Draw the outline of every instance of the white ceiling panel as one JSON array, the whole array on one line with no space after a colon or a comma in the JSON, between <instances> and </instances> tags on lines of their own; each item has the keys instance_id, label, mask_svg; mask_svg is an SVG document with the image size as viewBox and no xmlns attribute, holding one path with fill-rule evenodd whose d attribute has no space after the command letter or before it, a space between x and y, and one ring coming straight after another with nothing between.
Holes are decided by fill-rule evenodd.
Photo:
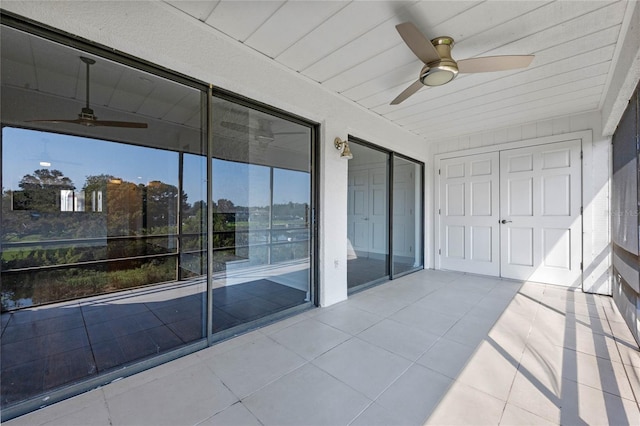
<instances>
[{"instance_id":1,"label":"white ceiling panel","mask_svg":"<svg viewBox=\"0 0 640 426\"><path fill-rule=\"evenodd\" d=\"M380 0L374 1L272 0L211 0L193 1L165 0L196 25L204 23L228 37L230 42L241 43L352 102L428 140L466 135L598 110L611 80L622 43L630 25L629 19L637 1L482 1ZM529 67L505 71L459 75L451 82L439 87L423 88L398 105L390 105L391 100L417 79L423 64L406 45L396 30L396 24L412 21L427 39L447 35L456 39L452 54L455 60L494 55L536 55ZM198 98L143 82L141 74L128 71L115 74L103 60L92 68L92 104L180 123L199 125ZM73 51L64 56L52 53L41 41L30 43L18 33L2 34L7 58L1 69L11 74L7 85L40 90L61 98L84 100L84 68Z\"/></svg>"},{"instance_id":2,"label":"white ceiling panel","mask_svg":"<svg viewBox=\"0 0 640 426\"><path fill-rule=\"evenodd\" d=\"M611 60L614 50L614 46L608 45L583 53L574 55L572 51L567 51L564 55L559 52L552 56L537 58L531 66L523 70L464 75L454 80L454 84L450 84L438 87L424 88L406 102L396 106L386 103L370 108L391 119L397 119L405 116L406 111L419 112L424 112L440 106L444 103L454 103L466 99L472 94L476 96L498 90L507 89L526 82L544 79L551 81L558 74L592 65L593 64ZM537 66L535 62L541 63Z\"/></svg>"},{"instance_id":3,"label":"white ceiling panel","mask_svg":"<svg viewBox=\"0 0 640 426\"><path fill-rule=\"evenodd\" d=\"M347 5L339 11L298 41L276 58L277 61L297 71L302 71L364 34L395 15L397 9L403 10L407 2L397 1L356 1L354 2L343 2ZM371 40L372 43L379 40Z\"/></svg>"},{"instance_id":4,"label":"white ceiling panel","mask_svg":"<svg viewBox=\"0 0 640 426\"><path fill-rule=\"evenodd\" d=\"M319 82L324 82L372 58L379 54L381 50L389 49L397 46L399 42L395 28L395 24L401 23L394 20L393 22L389 21L375 27L346 45L329 54L309 67L305 69L304 74ZM371 40L380 40L379 44L371 44Z\"/></svg>"},{"instance_id":5,"label":"white ceiling panel","mask_svg":"<svg viewBox=\"0 0 640 426\"><path fill-rule=\"evenodd\" d=\"M219 30L233 38L240 41L244 41L249 37L271 18L274 14L285 2L283 1L263 1L255 0L253 1L223 1L219 2L205 22L209 25Z\"/></svg>"},{"instance_id":6,"label":"white ceiling panel","mask_svg":"<svg viewBox=\"0 0 640 426\"><path fill-rule=\"evenodd\" d=\"M408 49L388 49L371 58L328 80L322 83L327 87L339 93L357 86L364 81L367 81L380 75L381 70L386 73L391 72L397 67L401 67L408 64L415 63L414 54Z\"/></svg>"},{"instance_id":7,"label":"white ceiling panel","mask_svg":"<svg viewBox=\"0 0 640 426\"><path fill-rule=\"evenodd\" d=\"M281 7L245 41L246 44L272 58L277 56L301 38L345 6L343 2L312 0L314 1L301 1L287 2Z\"/></svg>"},{"instance_id":8,"label":"white ceiling panel","mask_svg":"<svg viewBox=\"0 0 640 426\"><path fill-rule=\"evenodd\" d=\"M166 2L199 20L204 21L209 17L211 13L218 3L218 1L187 0L183 0L173 1L170 0Z\"/></svg>"}]
</instances>

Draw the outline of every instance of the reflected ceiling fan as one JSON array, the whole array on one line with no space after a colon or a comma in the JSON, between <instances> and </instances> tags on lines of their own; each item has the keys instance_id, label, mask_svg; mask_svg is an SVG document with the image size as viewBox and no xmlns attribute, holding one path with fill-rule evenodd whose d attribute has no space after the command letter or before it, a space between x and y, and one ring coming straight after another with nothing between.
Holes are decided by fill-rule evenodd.
<instances>
[{"instance_id":1,"label":"reflected ceiling fan","mask_svg":"<svg viewBox=\"0 0 640 426\"><path fill-rule=\"evenodd\" d=\"M89 127L95 127L99 126L106 127L137 128L146 128L148 127L147 123L141 122L117 121L98 120L90 106L90 66L96 63L94 59L80 56L80 60L86 64L86 105L82 109L77 119L55 119L33 120L29 120L29 122L51 123L68 123L77 124Z\"/></svg>"},{"instance_id":2,"label":"reflected ceiling fan","mask_svg":"<svg viewBox=\"0 0 640 426\"><path fill-rule=\"evenodd\" d=\"M451 50L455 44L453 38L446 36L438 37L430 41L423 35L413 23L407 22L395 26L398 32L407 45L420 60L425 64L419 73L419 79L408 87L392 101L391 105L399 104L415 93L424 86L439 86L450 82L460 73L475 73L508 70L527 67L533 59L534 55L516 55L492 56L464 59L457 61L451 57Z\"/></svg>"},{"instance_id":3,"label":"reflected ceiling fan","mask_svg":"<svg viewBox=\"0 0 640 426\"><path fill-rule=\"evenodd\" d=\"M220 123L222 127L228 128L239 132L248 133L254 136L257 141L263 143L268 143L274 141L277 135L305 135L309 132L296 131L290 132L274 132L272 129L272 121L268 119L257 119L258 127L254 127L239 123L227 121L223 121Z\"/></svg>"}]
</instances>

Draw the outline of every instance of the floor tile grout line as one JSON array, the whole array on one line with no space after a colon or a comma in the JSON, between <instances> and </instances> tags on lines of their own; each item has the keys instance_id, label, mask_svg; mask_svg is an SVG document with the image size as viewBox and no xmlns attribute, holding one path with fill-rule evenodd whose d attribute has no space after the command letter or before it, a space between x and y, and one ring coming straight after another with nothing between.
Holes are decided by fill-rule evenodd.
<instances>
[{"instance_id":1,"label":"floor tile grout line","mask_svg":"<svg viewBox=\"0 0 640 426\"><path fill-rule=\"evenodd\" d=\"M507 396L498 424L501 424L508 404L510 399L514 384L521 366L523 357L527 347L527 343L533 329L533 325L537 317L539 311L541 307L541 303L538 301L533 317L532 321L530 322L528 331L526 336L524 340L524 344L518 361L518 365L516 368L516 373L513 378L511 382ZM517 294L521 294L519 289Z\"/></svg>"}]
</instances>

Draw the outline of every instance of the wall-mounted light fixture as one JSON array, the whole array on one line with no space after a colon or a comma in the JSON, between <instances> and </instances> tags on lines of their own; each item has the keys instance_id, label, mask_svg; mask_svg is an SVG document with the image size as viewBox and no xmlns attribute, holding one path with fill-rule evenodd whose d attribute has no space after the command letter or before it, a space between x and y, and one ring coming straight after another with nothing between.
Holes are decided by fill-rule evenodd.
<instances>
[{"instance_id":1,"label":"wall-mounted light fixture","mask_svg":"<svg viewBox=\"0 0 640 426\"><path fill-rule=\"evenodd\" d=\"M334 141L334 145L337 150L342 150L341 156L340 157L348 160L353 158L353 154L351 152L347 141L343 141L338 137L336 137Z\"/></svg>"}]
</instances>

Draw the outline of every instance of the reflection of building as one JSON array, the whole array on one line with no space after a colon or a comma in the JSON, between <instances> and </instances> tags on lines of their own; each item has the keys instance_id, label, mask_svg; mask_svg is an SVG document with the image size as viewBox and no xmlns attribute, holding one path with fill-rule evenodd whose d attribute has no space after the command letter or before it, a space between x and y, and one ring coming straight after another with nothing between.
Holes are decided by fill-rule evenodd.
<instances>
[{"instance_id":1,"label":"reflection of building","mask_svg":"<svg viewBox=\"0 0 640 426\"><path fill-rule=\"evenodd\" d=\"M92 191L91 196L92 194L92 211L97 212L102 212L103 210L103 198L102 191Z\"/></svg>"},{"instance_id":2,"label":"reflection of building","mask_svg":"<svg viewBox=\"0 0 640 426\"><path fill-rule=\"evenodd\" d=\"M51 154L81 163L86 146L96 147L89 166L105 176L140 176L136 167L169 171L175 191L158 184L154 202L147 187L121 180L45 197L51 211L35 209L25 193L13 192L13 212L2 203L3 297L43 306L3 313L3 320L14 315L76 316L53 322L57 333L78 333L57 346L8 320L2 323L18 342L2 339L14 352L3 351L3 416L11 416L119 377L122 372L145 368L317 305L328 306L349 298L350 293L427 267L513 278L505 268L509 262L528 279L528 270L570 270L573 278L561 284L579 292L613 294L638 334L637 234L637 220L626 215L622 224L608 217L610 197L626 209L634 205L635 149L624 134L611 149L610 139L637 80L638 7L632 2L530 2L452 3L436 12L442 27L461 32L460 22L471 23L459 52L492 42L470 56L493 50L537 52L532 69L461 77L448 86L421 91L399 108L388 103L414 77L407 61L417 61L398 38L393 25L405 16L428 16L429 2L408 2L405 10L385 2L317 3L325 14L309 12L304 25L292 26L283 42L281 26L302 2L266 3L240 25L225 16L247 18L239 2L127 2L115 9L107 2L80 2L73 7L16 1L3 3L2 86L2 147L21 146L2 162L29 161L31 145L18 131L42 133L72 146ZM548 217L524 218L540 204L553 217L566 202L564 189L579 199L569 225L546 227ZM220 215L212 209L220 182L233 182L243 205ZM350 140L354 158L347 163L333 147L335 136ZM292 181L304 190L296 212L285 210ZM103 214L73 214L74 224L60 220L61 212L84 211ZM79 125L72 122L84 108L96 110ZM412 285L407 279L407 297L424 297ZM116 165L133 164L132 174L116 172ZM348 32L333 32L340 20L350 23ZM95 61L88 78L81 57ZM459 291L472 294L473 281L466 281ZM467 308L453 296L450 310ZM82 359L76 372L64 360ZM568 162L574 174L558 173ZM380 310L392 308L379 296ZM611 262L619 274L611 281ZM616 188L628 188L620 198ZM502 235L519 235L503 242Z\"/></svg>"},{"instance_id":3,"label":"reflection of building","mask_svg":"<svg viewBox=\"0 0 640 426\"><path fill-rule=\"evenodd\" d=\"M60 211L77 212L85 212L85 202L84 191L60 190Z\"/></svg>"}]
</instances>

